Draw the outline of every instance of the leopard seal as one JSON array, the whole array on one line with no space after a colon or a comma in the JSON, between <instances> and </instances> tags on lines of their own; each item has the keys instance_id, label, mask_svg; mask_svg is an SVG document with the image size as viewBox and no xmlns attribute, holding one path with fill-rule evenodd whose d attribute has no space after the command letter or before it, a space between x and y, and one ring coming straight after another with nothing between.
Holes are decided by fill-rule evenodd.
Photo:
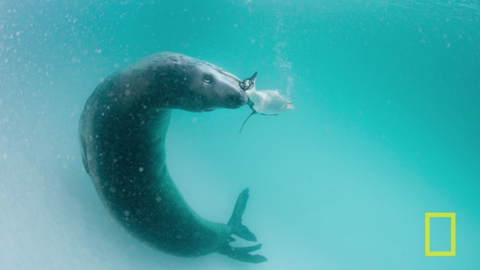
<instances>
[{"instance_id":1,"label":"leopard seal","mask_svg":"<svg viewBox=\"0 0 480 270\"><path fill-rule=\"evenodd\" d=\"M199 216L187 203L171 178L166 165L165 141L172 110L177 109L195 112L211 111L217 108L237 108L246 104L248 100L246 93L240 86L241 79L210 63L176 53L165 52L149 56L109 77L99 84L87 100L79 122L79 133L85 170L92 178L97 192L103 203L117 222L131 234L157 249L177 256L196 257L218 252L234 259L251 263L259 263L267 260L264 256L250 253L261 248L260 244L243 247L231 247L234 235L249 241L256 241L256 237L241 221L249 195L248 188L240 193L229 221L225 224L213 222Z\"/></svg>"}]
</instances>

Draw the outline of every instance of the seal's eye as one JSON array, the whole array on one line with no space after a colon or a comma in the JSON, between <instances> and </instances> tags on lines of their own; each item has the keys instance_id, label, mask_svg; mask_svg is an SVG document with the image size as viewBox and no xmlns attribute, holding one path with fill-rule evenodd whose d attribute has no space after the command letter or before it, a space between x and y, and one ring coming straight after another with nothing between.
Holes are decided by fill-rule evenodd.
<instances>
[{"instance_id":1,"label":"seal's eye","mask_svg":"<svg viewBox=\"0 0 480 270\"><path fill-rule=\"evenodd\" d=\"M207 74L205 76L204 74L203 80L205 83L209 83L209 84L213 82L213 77L211 75Z\"/></svg>"}]
</instances>

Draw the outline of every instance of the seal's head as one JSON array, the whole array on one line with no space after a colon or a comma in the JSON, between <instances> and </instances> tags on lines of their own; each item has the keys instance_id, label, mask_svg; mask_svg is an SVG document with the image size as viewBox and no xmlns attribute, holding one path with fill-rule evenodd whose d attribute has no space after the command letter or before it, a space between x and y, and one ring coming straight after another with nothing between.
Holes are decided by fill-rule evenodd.
<instances>
[{"instance_id":1,"label":"seal's head","mask_svg":"<svg viewBox=\"0 0 480 270\"><path fill-rule=\"evenodd\" d=\"M155 72L160 75L157 80L162 82L162 87L157 89L169 89L169 102L172 107L190 111L210 111L219 108L237 108L243 105L247 104L248 99L247 95L240 85L242 81L234 75L210 63L179 54L171 53L167 54L163 53L156 56L159 61L149 61L154 63L154 70L162 66L161 71Z\"/></svg>"},{"instance_id":2,"label":"seal's head","mask_svg":"<svg viewBox=\"0 0 480 270\"><path fill-rule=\"evenodd\" d=\"M190 66L189 71L189 78L188 87L186 87L186 97L189 102L184 102L182 108L187 110L196 111L209 111L218 108L237 108L247 103L248 99L247 95L240 85L241 80L232 74L225 71L220 68L205 62L198 61L195 65Z\"/></svg>"},{"instance_id":3,"label":"seal's head","mask_svg":"<svg viewBox=\"0 0 480 270\"><path fill-rule=\"evenodd\" d=\"M118 75L122 80L116 81L115 87L120 94L136 92L135 94L125 96L125 100L132 103L156 107L160 106L166 109L179 109L196 112L209 111L219 108L237 108L248 103L248 96L241 86L242 81L234 75L210 63L179 54L166 52L152 55L147 57L126 69ZM126 89L132 86L136 89Z\"/></svg>"}]
</instances>

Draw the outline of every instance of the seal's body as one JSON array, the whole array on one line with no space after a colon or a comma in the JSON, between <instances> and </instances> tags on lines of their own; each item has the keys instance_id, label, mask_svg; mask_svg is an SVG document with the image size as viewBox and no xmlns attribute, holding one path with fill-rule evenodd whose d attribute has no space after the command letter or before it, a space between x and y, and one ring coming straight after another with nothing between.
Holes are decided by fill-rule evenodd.
<instances>
[{"instance_id":1,"label":"seal's body","mask_svg":"<svg viewBox=\"0 0 480 270\"><path fill-rule=\"evenodd\" d=\"M116 220L129 232L151 245L165 252L180 256L195 257L217 252L242 261L258 263L267 260L262 255L250 255L249 252L259 249L261 245L236 248L229 246L233 234L250 241L256 241L255 236L240 222L248 197L248 188L241 193L228 224L214 223L199 216L187 204L172 180L166 167L165 140L172 108L199 112L212 110L216 108L237 108L247 103L246 93L239 87L240 80L233 75L211 64L179 54L171 53L161 53L150 56L128 68L108 78L98 86L88 100L80 120L80 137L85 168L93 180L96 189L102 201Z\"/></svg>"}]
</instances>

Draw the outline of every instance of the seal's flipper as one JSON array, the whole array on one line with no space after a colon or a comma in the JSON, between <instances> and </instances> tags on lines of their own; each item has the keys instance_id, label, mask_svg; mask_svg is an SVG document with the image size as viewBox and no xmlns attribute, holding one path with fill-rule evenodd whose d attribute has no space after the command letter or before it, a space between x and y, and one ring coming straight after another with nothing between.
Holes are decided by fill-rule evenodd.
<instances>
[{"instance_id":1,"label":"seal's flipper","mask_svg":"<svg viewBox=\"0 0 480 270\"><path fill-rule=\"evenodd\" d=\"M249 189L247 188L241 192L237 200L231 217L228 223L232 231L232 234L234 234L245 240L250 241L257 241L256 237L247 227L242 224L242 217L245 210L246 206L249 196Z\"/></svg>"},{"instance_id":2,"label":"seal's flipper","mask_svg":"<svg viewBox=\"0 0 480 270\"><path fill-rule=\"evenodd\" d=\"M218 252L227 256L233 259L235 259L243 262L254 263L261 263L267 261L267 258L261 255L256 254L254 255L249 254L249 252L255 251L260 249L262 245L260 244L256 245L247 247L236 247L226 246L220 250Z\"/></svg>"},{"instance_id":3,"label":"seal's flipper","mask_svg":"<svg viewBox=\"0 0 480 270\"><path fill-rule=\"evenodd\" d=\"M256 111L252 111L252 112L243 123L239 132L240 135L246 123L249 119L250 117L257 113Z\"/></svg>"}]
</instances>

